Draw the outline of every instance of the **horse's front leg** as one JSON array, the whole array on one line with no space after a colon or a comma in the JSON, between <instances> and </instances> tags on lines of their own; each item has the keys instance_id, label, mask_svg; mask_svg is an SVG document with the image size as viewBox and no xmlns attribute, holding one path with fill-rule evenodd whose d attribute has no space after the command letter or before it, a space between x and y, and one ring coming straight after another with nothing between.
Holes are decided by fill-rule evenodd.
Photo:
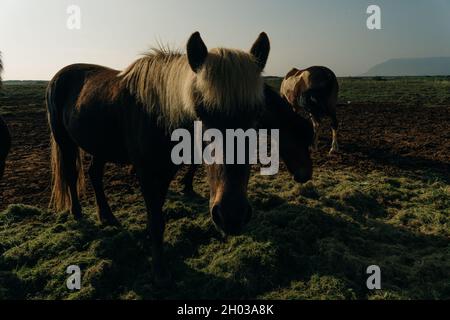
<instances>
[{"instance_id":1,"label":"horse's front leg","mask_svg":"<svg viewBox=\"0 0 450 320\"><path fill-rule=\"evenodd\" d=\"M191 164L189 167L182 180L182 183L184 187L183 191L185 195L192 196L196 195L195 194L193 187L193 181L196 173L199 167L196 165Z\"/></svg>"},{"instance_id":2,"label":"horse's front leg","mask_svg":"<svg viewBox=\"0 0 450 320\"><path fill-rule=\"evenodd\" d=\"M339 152L338 137L338 126L339 126L336 114L333 114L331 118L332 137L332 148L331 146L330 154L337 153Z\"/></svg>"},{"instance_id":3,"label":"horse's front leg","mask_svg":"<svg viewBox=\"0 0 450 320\"><path fill-rule=\"evenodd\" d=\"M164 261L163 250L163 241L165 225L165 218L162 210L170 183L173 177L174 173L161 169L159 173L153 170L149 171L143 168L136 167L136 169L147 210L147 229L150 234L152 245L152 259L154 276L155 282L159 285L166 285L170 280L170 273L167 269Z\"/></svg>"},{"instance_id":4,"label":"horse's front leg","mask_svg":"<svg viewBox=\"0 0 450 320\"><path fill-rule=\"evenodd\" d=\"M314 132L314 136L312 149L314 152L318 151L319 138L320 122L318 119L313 116L311 116L311 121L313 125Z\"/></svg>"}]
</instances>

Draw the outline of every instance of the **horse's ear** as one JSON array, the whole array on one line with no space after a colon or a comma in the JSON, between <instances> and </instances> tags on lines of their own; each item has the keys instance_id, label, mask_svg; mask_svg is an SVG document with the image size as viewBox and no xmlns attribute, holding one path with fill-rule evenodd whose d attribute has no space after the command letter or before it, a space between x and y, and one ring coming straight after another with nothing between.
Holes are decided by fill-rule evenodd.
<instances>
[{"instance_id":1,"label":"horse's ear","mask_svg":"<svg viewBox=\"0 0 450 320\"><path fill-rule=\"evenodd\" d=\"M196 33L192 34L187 44L187 54L189 63L191 67L194 72L198 72L204 63L206 59L208 54L208 50L206 46L201 37L199 32L194 32Z\"/></svg>"},{"instance_id":2,"label":"horse's ear","mask_svg":"<svg viewBox=\"0 0 450 320\"><path fill-rule=\"evenodd\" d=\"M253 45L250 51L252 55L256 58L258 64L262 71L265 68L268 58L270 50L270 42L268 37L266 33L262 32L259 36L255 43Z\"/></svg>"}]
</instances>

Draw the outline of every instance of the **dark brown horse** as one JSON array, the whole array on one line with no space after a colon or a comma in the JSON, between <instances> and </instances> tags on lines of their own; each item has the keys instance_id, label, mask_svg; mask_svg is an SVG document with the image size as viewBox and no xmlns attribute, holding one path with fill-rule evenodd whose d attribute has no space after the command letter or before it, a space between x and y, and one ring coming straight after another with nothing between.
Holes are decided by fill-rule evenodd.
<instances>
[{"instance_id":1,"label":"dark brown horse","mask_svg":"<svg viewBox=\"0 0 450 320\"><path fill-rule=\"evenodd\" d=\"M320 66L314 66L304 70L300 70L293 68L285 77L282 83L280 91L282 96L289 102L296 111L305 111L310 115L314 128L315 133L314 144L314 149L317 150L318 144L318 136L320 124L324 117L328 117L331 119L332 137L332 145L330 153L339 152L338 139L338 121L336 115L336 111L339 89L339 85L335 74L330 69Z\"/></svg>"},{"instance_id":2,"label":"dark brown horse","mask_svg":"<svg viewBox=\"0 0 450 320\"><path fill-rule=\"evenodd\" d=\"M52 137L52 161L53 183L52 202L57 210L69 209L76 219L83 217L78 195L83 185L81 149L93 156L89 174L95 193L99 218L103 223L116 224L116 220L108 204L104 193L102 179L105 162L132 164L136 171L147 208L149 230L151 235L154 272L156 280L167 280L167 272L163 263L163 235L165 224L162 209L170 183L178 169L171 160L171 151L174 145L171 139L172 129L183 128L192 131L193 121L199 118L205 128L215 128L224 132L226 128L250 128L257 120L257 116L265 104L264 85L261 74L266 64L270 48L269 39L265 33L261 34L248 53L239 50L215 49L209 51L198 33L194 33L188 41L186 54L156 50L135 62L122 72L95 65L77 64L62 69L49 84L46 97ZM210 188L210 209L213 221L218 229L227 234L238 234L250 219L252 211L247 198L247 188L250 170L250 165L225 165L216 164L207 166ZM305 172L313 169L305 162Z\"/></svg>"},{"instance_id":3,"label":"dark brown horse","mask_svg":"<svg viewBox=\"0 0 450 320\"><path fill-rule=\"evenodd\" d=\"M11 145L11 139L10 134L8 128L6 124L0 116L0 179L3 177L5 166L6 159L10 149ZM1 53L0 55L0 89L1 91L2 84L2 80L1 75L3 70L3 66L1 57Z\"/></svg>"},{"instance_id":4,"label":"dark brown horse","mask_svg":"<svg viewBox=\"0 0 450 320\"><path fill-rule=\"evenodd\" d=\"M313 131L311 123L294 111L286 100L281 97L274 89L265 84L265 94L266 104L262 111L258 124L259 128L272 129L279 129L279 151L281 159L283 160L288 170L293 176L296 182L303 183L311 179L312 171L312 164L308 149L311 146L313 138ZM191 165L188 169L183 177L182 182L184 186L184 193L190 195L194 194L193 183L194 178L199 166Z\"/></svg>"}]
</instances>

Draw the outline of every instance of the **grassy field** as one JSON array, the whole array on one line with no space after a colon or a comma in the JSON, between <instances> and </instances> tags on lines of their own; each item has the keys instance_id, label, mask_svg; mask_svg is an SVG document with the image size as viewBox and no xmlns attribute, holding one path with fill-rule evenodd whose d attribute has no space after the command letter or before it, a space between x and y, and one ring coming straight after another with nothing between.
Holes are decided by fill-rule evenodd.
<instances>
[{"instance_id":1,"label":"grassy field","mask_svg":"<svg viewBox=\"0 0 450 320\"><path fill-rule=\"evenodd\" d=\"M313 156L316 166L313 181L303 185L296 184L284 169L275 177L252 176L249 188L250 199L254 207L254 217L243 235L222 239L215 230L208 214L208 188L203 173L196 178L195 189L200 196L194 199L183 196L178 179L172 184L165 210L168 222L165 237L167 258L174 282L169 288L158 288L152 283L151 246L144 231L146 214L136 181L126 168L109 166L105 183L112 208L122 224L121 228L102 226L96 221L92 190L83 198L85 221L76 224L68 213L49 212L46 208L49 194L48 139L43 102L45 83L7 83L0 97L0 112L10 125L15 141L5 178L0 184L0 299L221 299L225 298L300 299L450 299L450 181L447 171L450 165L448 121L450 117L450 79L442 78L341 79L341 101L352 101L352 105L338 111L344 125L341 141L343 155L327 157L330 139L324 132L320 145L321 151ZM69 292L65 285L67 265L80 265L82 272L81 291ZM366 267L376 264L382 269L382 290L371 291L366 288ZM269 78L275 87L281 80Z\"/></svg>"},{"instance_id":2,"label":"grassy field","mask_svg":"<svg viewBox=\"0 0 450 320\"><path fill-rule=\"evenodd\" d=\"M398 104L402 105L415 104L426 106L435 105L450 105L450 77L439 76L441 77L378 77L356 78L339 78L340 90L340 99L342 102L363 103L367 104L390 103ZM281 79L269 77L269 83L273 86L277 88L281 85Z\"/></svg>"}]
</instances>

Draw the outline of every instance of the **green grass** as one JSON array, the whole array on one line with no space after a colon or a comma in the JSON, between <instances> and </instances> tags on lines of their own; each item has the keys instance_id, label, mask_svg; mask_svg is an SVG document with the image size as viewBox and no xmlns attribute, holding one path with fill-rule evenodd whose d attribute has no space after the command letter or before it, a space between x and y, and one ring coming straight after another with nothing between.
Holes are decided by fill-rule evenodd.
<instances>
[{"instance_id":1,"label":"green grass","mask_svg":"<svg viewBox=\"0 0 450 320\"><path fill-rule=\"evenodd\" d=\"M44 81L8 81L3 83L3 87L0 93L0 115L16 115L22 112L26 113L35 112L42 112L45 108L45 91L48 83ZM20 105L20 108L16 107Z\"/></svg>"},{"instance_id":2,"label":"green grass","mask_svg":"<svg viewBox=\"0 0 450 320\"><path fill-rule=\"evenodd\" d=\"M446 105L450 104L450 77L369 77L365 78L339 78L340 88L340 102L362 103L367 104L391 103L403 105L421 105L425 106L440 105ZM282 79L276 78L269 78L267 82L278 89L281 84Z\"/></svg>"},{"instance_id":3,"label":"green grass","mask_svg":"<svg viewBox=\"0 0 450 320\"><path fill-rule=\"evenodd\" d=\"M355 77L339 78L340 88L340 101L343 102L351 101L353 103L391 103L405 105L422 105L426 106L439 105L446 105L450 104L450 77L440 76L442 77L375 77L359 78ZM26 81L22 82L14 81L4 82L4 89L0 96L0 107L8 109L8 105L14 100L19 105L30 106L41 105L45 98L45 89L47 85L47 81ZM278 89L280 87L282 79L275 77L268 77L266 80L269 84Z\"/></svg>"},{"instance_id":4,"label":"green grass","mask_svg":"<svg viewBox=\"0 0 450 320\"><path fill-rule=\"evenodd\" d=\"M276 177L253 176L250 183L250 194L256 213L245 235L222 240L216 232L207 213L207 199L187 200L178 193L179 185L174 185L166 205L168 221L166 232L166 254L174 280L173 287L161 289L152 285L151 246L144 233L145 219L144 206L139 198L131 206L115 211L123 224L123 228L102 227L95 221L93 207L85 210L88 217L85 222L75 223L67 213L57 214L22 205L13 205L0 214L0 299L17 298L40 299L102 299L207 298L320 299L450 299L450 187L441 180L419 181L404 177L386 177L380 171L364 176L354 173L332 170L319 170L314 181L298 187L285 172ZM70 293L65 287L66 267L72 264L80 265L83 273L82 290ZM382 291L370 291L366 289L366 268L373 264L380 265L382 272ZM208 189L205 182L195 187L205 197ZM113 194L110 202L120 204L124 195Z\"/></svg>"},{"instance_id":5,"label":"green grass","mask_svg":"<svg viewBox=\"0 0 450 320\"><path fill-rule=\"evenodd\" d=\"M165 235L166 255L174 281L173 287L158 288L152 283L151 246L144 231L146 219L144 204L139 193L120 193L108 195L114 211L123 225L122 229L98 225L92 205L85 208L86 221L75 223L68 213L56 213L19 204L10 206L0 214L0 299L177 299L192 298L335 299L450 299L450 187L443 177L408 173L390 176L378 171L367 174L353 172L349 169L316 169L313 181L299 187L285 172L275 177L253 176L249 187L251 200L255 210L254 217L244 235L223 240L215 230L208 214L208 187L205 182L197 183L196 190L204 197L193 200L180 195L181 186L174 183L165 206L168 222ZM341 79L341 101L433 105L450 103L450 80L444 77L424 78L389 78ZM46 82L23 83L7 82L0 96L0 114L12 115L22 112L42 112ZM66 290L66 268L74 263L82 268L82 290L74 292ZM382 291L369 291L366 287L366 268L374 263L382 269ZM276 87L280 79L270 78L269 82Z\"/></svg>"}]
</instances>

